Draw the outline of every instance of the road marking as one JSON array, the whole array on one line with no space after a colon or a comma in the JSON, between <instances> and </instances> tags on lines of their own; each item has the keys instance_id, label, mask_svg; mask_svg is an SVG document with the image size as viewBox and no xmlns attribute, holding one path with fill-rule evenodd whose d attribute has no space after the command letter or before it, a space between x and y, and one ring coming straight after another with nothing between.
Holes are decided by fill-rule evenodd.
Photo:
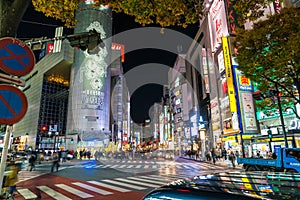
<instances>
[{"instance_id":1,"label":"road marking","mask_svg":"<svg viewBox=\"0 0 300 200\"><path fill-rule=\"evenodd\" d=\"M69 198L68 197L46 186L37 186L38 189L44 192L53 198L59 200L73 200Z\"/></svg>"},{"instance_id":2,"label":"road marking","mask_svg":"<svg viewBox=\"0 0 300 200\"><path fill-rule=\"evenodd\" d=\"M92 165L85 166L85 168L92 168L98 166L95 164L90 164Z\"/></svg>"},{"instance_id":3,"label":"road marking","mask_svg":"<svg viewBox=\"0 0 300 200\"><path fill-rule=\"evenodd\" d=\"M122 165L117 168L124 168L128 165Z\"/></svg>"},{"instance_id":4,"label":"road marking","mask_svg":"<svg viewBox=\"0 0 300 200\"><path fill-rule=\"evenodd\" d=\"M104 187L115 190L121 192L129 192L132 190L129 190L122 188L111 185L106 184L101 182L95 181L86 181L88 182L99 186Z\"/></svg>"},{"instance_id":5,"label":"road marking","mask_svg":"<svg viewBox=\"0 0 300 200\"><path fill-rule=\"evenodd\" d=\"M122 178L118 178L114 179L117 180L130 183L133 184L140 185L144 186L151 187L155 188L160 186L161 185L151 184L145 183L133 181L134 180L130 180Z\"/></svg>"},{"instance_id":6,"label":"road marking","mask_svg":"<svg viewBox=\"0 0 300 200\"><path fill-rule=\"evenodd\" d=\"M148 182L151 183L164 185L165 184L169 182L165 181L167 182L163 182L155 180L149 180L141 178L135 177L126 177L129 179L140 181Z\"/></svg>"},{"instance_id":7,"label":"road marking","mask_svg":"<svg viewBox=\"0 0 300 200\"><path fill-rule=\"evenodd\" d=\"M163 180L161 179L168 181L168 180L171 181L172 179L173 178L161 177L153 177L143 176L139 176L139 177L147 179L156 180Z\"/></svg>"},{"instance_id":8,"label":"road marking","mask_svg":"<svg viewBox=\"0 0 300 200\"><path fill-rule=\"evenodd\" d=\"M82 198L87 198L94 197L94 196L84 192L80 191L69 186L64 184L56 184L54 185L65 190Z\"/></svg>"},{"instance_id":9,"label":"road marking","mask_svg":"<svg viewBox=\"0 0 300 200\"><path fill-rule=\"evenodd\" d=\"M130 188L136 189L139 190L144 190L148 188L146 188L133 185L130 185L126 183L122 183L118 181L108 180L103 180L101 181L112 183L118 185L124 186Z\"/></svg>"},{"instance_id":10,"label":"road marking","mask_svg":"<svg viewBox=\"0 0 300 200\"><path fill-rule=\"evenodd\" d=\"M148 166L150 165L145 165L144 167L145 169L150 167Z\"/></svg>"},{"instance_id":11,"label":"road marking","mask_svg":"<svg viewBox=\"0 0 300 200\"><path fill-rule=\"evenodd\" d=\"M72 183L72 184L76 185L85 189L87 189L100 194L105 195L114 194L111 192L107 191L91 186L83 183L77 182L76 182Z\"/></svg>"},{"instance_id":12,"label":"road marking","mask_svg":"<svg viewBox=\"0 0 300 200\"><path fill-rule=\"evenodd\" d=\"M130 165L126 168L131 168L136 165Z\"/></svg>"},{"instance_id":13,"label":"road marking","mask_svg":"<svg viewBox=\"0 0 300 200\"><path fill-rule=\"evenodd\" d=\"M141 168L142 166L143 165L138 165L134 168Z\"/></svg>"},{"instance_id":14,"label":"road marking","mask_svg":"<svg viewBox=\"0 0 300 200\"><path fill-rule=\"evenodd\" d=\"M114 165L109 168L115 168L119 166L119 164L115 165Z\"/></svg>"},{"instance_id":15,"label":"road marking","mask_svg":"<svg viewBox=\"0 0 300 200\"><path fill-rule=\"evenodd\" d=\"M26 199L33 199L37 198L37 195L32 192L28 189L24 188L25 189L17 189L18 192Z\"/></svg>"}]
</instances>

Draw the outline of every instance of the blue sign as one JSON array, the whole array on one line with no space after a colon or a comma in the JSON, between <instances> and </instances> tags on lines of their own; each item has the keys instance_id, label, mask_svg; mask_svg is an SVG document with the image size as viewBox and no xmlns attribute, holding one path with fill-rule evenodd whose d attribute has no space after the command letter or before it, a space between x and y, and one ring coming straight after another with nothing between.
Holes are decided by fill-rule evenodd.
<instances>
[{"instance_id":1,"label":"blue sign","mask_svg":"<svg viewBox=\"0 0 300 200\"><path fill-rule=\"evenodd\" d=\"M17 76L22 76L27 74L30 73L33 68L35 64L35 57L32 51L26 44L21 41L14 38L3 38L1 39L0 40L0 69L9 74Z\"/></svg>"},{"instance_id":2,"label":"blue sign","mask_svg":"<svg viewBox=\"0 0 300 200\"><path fill-rule=\"evenodd\" d=\"M24 93L16 87L10 85L2 84L0 87L0 124L12 125L13 124L21 120L26 113L28 105L27 99Z\"/></svg>"}]
</instances>

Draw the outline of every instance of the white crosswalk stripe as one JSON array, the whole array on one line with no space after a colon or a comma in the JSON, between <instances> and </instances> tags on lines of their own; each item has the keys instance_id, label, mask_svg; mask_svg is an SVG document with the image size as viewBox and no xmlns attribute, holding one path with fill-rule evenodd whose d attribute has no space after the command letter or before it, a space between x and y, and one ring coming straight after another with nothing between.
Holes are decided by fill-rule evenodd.
<instances>
[{"instance_id":1,"label":"white crosswalk stripe","mask_svg":"<svg viewBox=\"0 0 300 200\"><path fill-rule=\"evenodd\" d=\"M44 192L53 198L57 200L73 200L64 195L54 190L53 189L46 186L37 186L38 189Z\"/></svg>"},{"instance_id":2,"label":"white crosswalk stripe","mask_svg":"<svg viewBox=\"0 0 300 200\"><path fill-rule=\"evenodd\" d=\"M67 185L63 184L56 184L54 185L65 190L82 198L87 198L94 197L94 196L89 194L75 189Z\"/></svg>"},{"instance_id":3,"label":"white crosswalk stripe","mask_svg":"<svg viewBox=\"0 0 300 200\"><path fill-rule=\"evenodd\" d=\"M106 184L101 182L95 181L88 181L88 182L99 186L108 188L121 192L130 192L131 190L126 189L118 187L111 185Z\"/></svg>"},{"instance_id":4,"label":"white crosswalk stripe","mask_svg":"<svg viewBox=\"0 0 300 200\"><path fill-rule=\"evenodd\" d=\"M142 181L150 183L159 184L163 185L167 183L169 181L161 182L163 181L153 180L149 180L141 178L133 177L128 177L128 179L130 179L138 181Z\"/></svg>"},{"instance_id":5,"label":"white crosswalk stripe","mask_svg":"<svg viewBox=\"0 0 300 200\"><path fill-rule=\"evenodd\" d=\"M76 183L71 183L73 184L81 187L85 189L87 189L100 194L105 195L113 194L112 192L106 191L92 186L85 184L84 184L80 182L74 182Z\"/></svg>"},{"instance_id":6,"label":"white crosswalk stripe","mask_svg":"<svg viewBox=\"0 0 300 200\"><path fill-rule=\"evenodd\" d=\"M33 199L37 198L37 195L30 191L29 189L24 188L22 189L17 189L17 190L20 194L21 195L26 199Z\"/></svg>"},{"instance_id":7,"label":"white crosswalk stripe","mask_svg":"<svg viewBox=\"0 0 300 200\"><path fill-rule=\"evenodd\" d=\"M42 175L46 174L48 173L37 171L20 171L18 175L18 182L24 181L34 178L38 177Z\"/></svg>"},{"instance_id":8,"label":"white crosswalk stripe","mask_svg":"<svg viewBox=\"0 0 300 200\"><path fill-rule=\"evenodd\" d=\"M144 190L148 188L132 185L127 184L129 183L123 183L118 181L108 180L102 180L102 181L118 185L128 187L126 188L131 188L139 190Z\"/></svg>"},{"instance_id":9,"label":"white crosswalk stripe","mask_svg":"<svg viewBox=\"0 0 300 200\"><path fill-rule=\"evenodd\" d=\"M117 180L133 184L145 186L150 187L155 187L153 188L158 187L161 186L156 184L151 184L140 182L135 181L126 179L124 178L116 178L116 180Z\"/></svg>"}]
</instances>

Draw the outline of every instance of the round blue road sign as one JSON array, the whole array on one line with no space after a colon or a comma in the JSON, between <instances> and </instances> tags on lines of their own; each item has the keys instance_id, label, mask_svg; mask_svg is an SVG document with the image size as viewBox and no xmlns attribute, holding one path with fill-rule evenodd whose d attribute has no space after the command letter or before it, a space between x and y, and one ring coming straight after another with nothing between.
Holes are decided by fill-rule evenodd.
<instances>
[{"instance_id":1,"label":"round blue road sign","mask_svg":"<svg viewBox=\"0 0 300 200\"><path fill-rule=\"evenodd\" d=\"M26 97L24 93L16 87L14 86L4 84L0 84L0 124L4 124L11 125L21 120L26 113L28 106L27 98Z\"/></svg>"},{"instance_id":2,"label":"round blue road sign","mask_svg":"<svg viewBox=\"0 0 300 200\"><path fill-rule=\"evenodd\" d=\"M19 40L14 38L3 38L1 39L0 40L0 69L9 74L17 76L22 76L27 74L30 73L33 68L35 64L35 57L32 51L26 44Z\"/></svg>"}]
</instances>

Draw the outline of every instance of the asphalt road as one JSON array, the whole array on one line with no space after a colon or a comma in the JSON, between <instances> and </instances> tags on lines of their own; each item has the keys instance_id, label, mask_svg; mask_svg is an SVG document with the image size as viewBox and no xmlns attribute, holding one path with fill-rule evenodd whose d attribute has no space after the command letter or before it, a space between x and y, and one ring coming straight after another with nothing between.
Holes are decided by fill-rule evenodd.
<instances>
[{"instance_id":1,"label":"asphalt road","mask_svg":"<svg viewBox=\"0 0 300 200\"><path fill-rule=\"evenodd\" d=\"M31 172L27 171L25 167L19 174L19 181L17 185L18 194L15 197L15 199L42 199L49 200L55 199L59 200L76 199L102 199L121 200L125 199L136 200L140 199L147 193L155 188L175 180L182 178L192 177L196 175L206 174L219 171L232 171L233 169L225 166L215 165L203 162L197 162L190 160L180 159L174 160L104 160L98 161L92 160L76 161L61 163L59 171L51 173L51 162L47 162L36 166L36 169Z\"/></svg>"}]
</instances>

